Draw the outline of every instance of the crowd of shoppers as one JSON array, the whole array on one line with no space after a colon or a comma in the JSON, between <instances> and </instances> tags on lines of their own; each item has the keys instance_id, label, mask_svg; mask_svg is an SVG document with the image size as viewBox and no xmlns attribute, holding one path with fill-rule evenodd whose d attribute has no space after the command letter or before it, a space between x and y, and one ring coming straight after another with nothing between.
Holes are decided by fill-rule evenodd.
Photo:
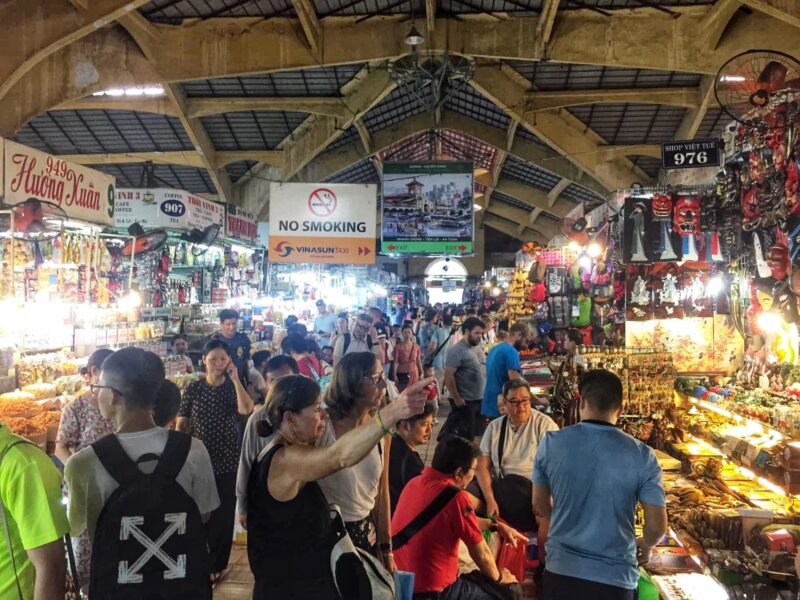
<instances>
[{"instance_id":1,"label":"crowd of shoppers","mask_svg":"<svg viewBox=\"0 0 800 600\"><path fill-rule=\"evenodd\" d=\"M519 353L536 334L522 323L488 337L492 324L469 311L406 311L396 327L377 309L356 315L353 325L321 301L312 332L292 321L278 354L258 352L240 368L238 356L249 356L249 347L228 321L239 316L223 310L221 330L203 347L202 378L181 391L165 378L162 359L139 348L97 352L90 357L86 375L90 392L63 411L55 456L65 463L64 477L70 501L65 515L57 469L40 450L0 426L0 498L8 525L11 554L0 553L0 598L64 598L66 533L73 535L79 568L75 576L92 597L210 599L212 586L228 566L235 519L247 530L254 598L343 599L341 584L331 567L331 551L341 536L330 508L336 509L353 544L379 561L387 569L414 572L414 600L481 600L505 596L517 580L499 565L484 536L494 531L510 545L527 544L529 534L537 537L544 573L538 599L635 599L638 569L665 532L666 514L660 468L651 449L614 427L622 408L622 383L610 371L588 371L580 382L580 423L561 429L542 411L521 372ZM451 410L429 467L419 450L430 443L440 396L449 399ZM637 502L644 508L644 535L637 540L633 525ZM459 548L464 548L473 569L459 568ZM313 338L332 350L329 360Z\"/></svg>"}]
</instances>

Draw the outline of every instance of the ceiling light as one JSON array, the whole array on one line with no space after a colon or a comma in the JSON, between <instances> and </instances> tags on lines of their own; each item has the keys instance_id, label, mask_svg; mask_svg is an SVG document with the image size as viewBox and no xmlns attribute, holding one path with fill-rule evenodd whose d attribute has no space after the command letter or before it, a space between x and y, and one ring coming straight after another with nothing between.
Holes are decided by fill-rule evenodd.
<instances>
[{"instance_id":1,"label":"ceiling light","mask_svg":"<svg viewBox=\"0 0 800 600\"><path fill-rule=\"evenodd\" d=\"M414 24L412 24L411 28L406 36L404 40L406 44L413 47L421 44L424 42L424 38L420 32L416 28Z\"/></svg>"},{"instance_id":2,"label":"ceiling light","mask_svg":"<svg viewBox=\"0 0 800 600\"><path fill-rule=\"evenodd\" d=\"M482 208L482 206L476 203L473 203L473 208L475 212L480 211Z\"/></svg>"},{"instance_id":3,"label":"ceiling light","mask_svg":"<svg viewBox=\"0 0 800 600\"><path fill-rule=\"evenodd\" d=\"M110 96L120 96L124 95L124 89L118 88L113 88L108 90L107 90L103 93Z\"/></svg>"},{"instance_id":4,"label":"ceiling light","mask_svg":"<svg viewBox=\"0 0 800 600\"><path fill-rule=\"evenodd\" d=\"M125 96L133 97L144 96L159 96L164 94L164 88L159 85L147 85L143 86L135 86L124 88L112 88L102 91L94 92L91 96L110 96L114 97Z\"/></svg>"},{"instance_id":5,"label":"ceiling light","mask_svg":"<svg viewBox=\"0 0 800 600\"><path fill-rule=\"evenodd\" d=\"M164 94L164 88L160 86L148 86L144 88L144 94L148 96L155 96Z\"/></svg>"},{"instance_id":6,"label":"ceiling light","mask_svg":"<svg viewBox=\"0 0 800 600\"><path fill-rule=\"evenodd\" d=\"M136 87L132 87L134 88L125 88L124 92L126 96L140 96L144 94L144 90L142 88Z\"/></svg>"}]
</instances>

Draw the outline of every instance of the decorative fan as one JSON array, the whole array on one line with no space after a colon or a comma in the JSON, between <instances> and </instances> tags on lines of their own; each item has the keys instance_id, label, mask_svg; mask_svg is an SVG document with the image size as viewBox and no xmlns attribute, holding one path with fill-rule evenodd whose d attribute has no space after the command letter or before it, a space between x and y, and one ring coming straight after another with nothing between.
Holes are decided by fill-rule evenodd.
<instances>
[{"instance_id":1,"label":"decorative fan","mask_svg":"<svg viewBox=\"0 0 800 600\"><path fill-rule=\"evenodd\" d=\"M216 240L220 232L220 226L217 224L212 224L202 230L194 228L187 234L182 234L181 239L192 244L192 254L195 256L200 256L206 253L210 247Z\"/></svg>"},{"instance_id":2,"label":"decorative fan","mask_svg":"<svg viewBox=\"0 0 800 600\"><path fill-rule=\"evenodd\" d=\"M791 94L800 92L800 62L787 54L766 50L750 50L732 58L722 66L716 77L714 90L717 101L727 114L737 121L749 126L765 125L766 116L773 111L775 104L791 99Z\"/></svg>"},{"instance_id":3,"label":"decorative fan","mask_svg":"<svg viewBox=\"0 0 800 600\"><path fill-rule=\"evenodd\" d=\"M30 198L24 202L13 207L14 215L14 228L12 234L16 239L23 239L33 242L40 242L54 239L62 234L64 230L64 224L67 216L64 210L56 204L34 198ZM9 214L0 215L0 232L8 232L11 228L11 219Z\"/></svg>"},{"instance_id":4,"label":"decorative fan","mask_svg":"<svg viewBox=\"0 0 800 600\"><path fill-rule=\"evenodd\" d=\"M134 223L128 227L128 233L135 238L127 241L121 249L121 254L124 258L133 255L137 257L147 253L155 251L161 248L167 240L167 235L165 231L161 230L154 230L146 233L139 223Z\"/></svg>"}]
</instances>

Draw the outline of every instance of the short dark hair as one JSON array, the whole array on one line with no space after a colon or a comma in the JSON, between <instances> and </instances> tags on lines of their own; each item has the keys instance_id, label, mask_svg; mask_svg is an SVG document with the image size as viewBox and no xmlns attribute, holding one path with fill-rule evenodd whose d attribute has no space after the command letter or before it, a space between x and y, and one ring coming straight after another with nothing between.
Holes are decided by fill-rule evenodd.
<instances>
[{"instance_id":1,"label":"short dark hair","mask_svg":"<svg viewBox=\"0 0 800 600\"><path fill-rule=\"evenodd\" d=\"M220 323L230 319L236 319L238 322L239 316L238 310L230 309L224 309L219 312L219 317Z\"/></svg>"},{"instance_id":2,"label":"short dark hair","mask_svg":"<svg viewBox=\"0 0 800 600\"><path fill-rule=\"evenodd\" d=\"M299 374L299 368L295 359L289 355L275 355L267 361L266 370L268 372L276 372L281 370L285 367L289 367L293 374Z\"/></svg>"},{"instance_id":3,"label":"short dark hair","mask_svg":"<svg viewBox=\"0 0 800 600\"><path fill-rule=\"evenodd\" d=\"M434 309L431 308L426 310L424 316L424 320L427 322L431 322L437 316L438 312Z\"/></svg>"},{"instance_id":4,"label":"short dark hair","mask_svg":"<svg viewBox=\"0 0 800 600\"><path fill-rule=\"evenodd\" d=\"M323 352L327 350L330 350L332 353L334 349L333 347L329 345L324 345L326 346L322 346L321 351Z\"/></svg>"},{"instance_id":5,"label":"short dark hair","mask_svg":"<svg viewBox=\"0 0 800 600\"><path fill-rule=\"evenodd\" d=\"M465 472L472 467L472 463L477 457L479 453L479 449L475 444L464 438L456 436L448 436L437 443L432 462L432 467L442 473L450 475L460 468Z\"/></svg>"},{"instance_id":6,"label":"short dark hair","mask_svg":"<svg viewBox=\"0 0 800 600\"><path fill-rule=\"evenodd\" d=\"M188 342L187 336L185 334L179 333L173 336L171 343L174 344L176 340L183 340Z\"/></svg>"},{"instance_id":7,"label":"short dark hair","mask_svg":"<svg viewBox=\"0 0 800 600\"><path fill-rule=\"evenodd\" d=\"M287 329L299 321L298 317L294 315L289 315L285 318L284 323L284 325Z\"/></svg>"},{"instance_id":8,"label":"short dark hair","mask_svg":"<svg viewBox=\"0 0 800 600\"><path fill-rule=\"evenodd\" d=\"M223 349L230 357L230 348L227 343L221 340L217 339L212 339L206 343L203 349L203 358L212 351L216 349Z\"/></svg>"},{"instance_id":9,"label":"short dark hair","mask_svg":"<svg viewBox=\"0 0 800 600\"><path fill-rule=\"evenodd\" d=\"M252 355L251 358L255 367L257 368L261 365L269 360L271 356L270 352L266 350L259 350Z\"/></svg>"},{"instance_id":10,"label":"short dark hair","mask_svg":"<svg viewBox=\"0 0 800 600\"><path fill-rule=\"evenodd\" d=\"M511 334L519 333L528 338L531 334L531 330L530 326L526 323L521 321L518 321L511 325L508 331Z\"/></svg>"},{"instance_id":11,"label":"short dark hair","mask_svg":"<svg viewBox=\"0 0 800 600\"><path fill-rule=\"evenodd\" d=\"M315 402L320 393L319 385L313 380L301 375L289 375L278 378L270 388L265 401L265 409L267 416L267 420L258 421L256 425L257 433L262 437L266 437L275 433L278 429L286 412L300 413Z\"/></svg>"},{"instance_id":12,"label":"short dark hair","mask_svg":"<svg viewBox=\"0 0 800 600\"><path fill-rule=\"evenodd\" d=\"M462 333L466 333L478 327L485 328L485 324L482 320L477 317L471 317L466 318L461 326Z\"/></svg>"},{"instance_id":13,"label":"short dark hair","mask_svg":"<svg viewBox=\"0 0 800 600\"><path fill-rule=\"evenodd\" d=\"M423 411L421 413L412 416L407 419L400 420L396 423L396 427L399 427L402 423L406 423L412 425L418 421L424 419L425 417L434 415L435 409L434 405L430 402L426 402L423 407Z\"/></svg>"},{"instance_id":14,"label":"short dark hair","mask_svg":"<svg viewBox=\"0 0 800 600\"><path fill-rule=\"evenodd\" d=\"M370 313L376 313L381 316L382 319L383 314L381 309L375 306L371 306L373 307L369 307L367 312Z\"/></svg>"},{"instance_id":15,"label":"short dark hair","mask_svg":"<svg viewBox=\"0 0 800 600\"><path fill-rule=\"evenodd\" d=\"M295 334L301 337L305 338L308 334L308 330L306 325L298 323L295 323L287 328L287 333L290 335Z\"/></svg>"},{"instance_id":16,"label":"short dark hair","mask_svg":"<svg viewBox=\"0 0 800 600\"><path fill-rule=\"evenodd\" d=\"M451 314L447 313L443 315L441 320L444 327L452 327L453 323L453 317Z\"/></svg>"},{"instance_id":17,"label":"short dark hair","mask_svg":"<svg viewBox=\"0 0 800 600\"><path fill-rule=\"evenodd\" d=\"M367 321L371 323L372 323L372 320L368 313L361 313L357 315L356 320L357 321Z\"/></svg>"},{"instance_id":18,"label":"short dark hair","mask_svg":"<svg viewBox=\"0 0 800 600\"><path fill-rule=\"evenodd\" d=\"M165 427L174 420L178 413L181 400L181 392L177 385L172 381L165 379L159 388L155 398L153 410L153 417L155 424L159 427Z\"/></svg>"},{"instance_id":19,"label":"short dark hair","mask_svg":"<svg viewBox=\"0 0 800 600\"><path fill-rule=\"evenodd\" d=\"M149 409L153 407L158 391L165 378L165 370L164 365L160 357L152 352L134 347L127 347L113 353L103 362L102 373L107 385L114 389L122 396L127 408L132 409Z\"/></svg>"},{"instance_id":20,"label":"short dark hair","mask_svg":"<svg viewBox=\"0 0 800 600\"><path fill-rule=\"evenodd\" d=\"M110 349L103 348L95 351L89 358L87 364L87 372L91 372L91 368L94 367L101 370L105 360L115 352Z\"/></svg>"},{"instance_id":21,"label":"short dark hair","mask_svg":"<svg viewBox=\"0 0 800 600\"><path fill-rule=\"evenodd\" d=\"M292 332L281 341L281 348L283 352L288 354L295 353L300 354L308 352L308 344L305 338L297 334Z\"/></svg>"},{"instance_id":22,"label":"short dark hair","mask_svg":"<svg viewBox=\"0 0 800 600\"><path fill-rule=\"evenodd\" d=\"M610 371L603 369L588 370L579 380L579 390L582 398L590 405L597 410L604 413L619 409L622 404L623 386L619 377Z\"/></svg>"},{"instance_id":23,"label":"short dark hair","mask_svg":"<svg viewBox=\"0 0 800 600\"><path fill-rule=\"evenodd\" d=\"M530 387L529 383L524 379L520 377L516 377L504 383L502 390L502 394L503 398L506 398L509 392L514 389L520 388L524 388L528 390L533 397Z\"/></svg>"}]
</instances>

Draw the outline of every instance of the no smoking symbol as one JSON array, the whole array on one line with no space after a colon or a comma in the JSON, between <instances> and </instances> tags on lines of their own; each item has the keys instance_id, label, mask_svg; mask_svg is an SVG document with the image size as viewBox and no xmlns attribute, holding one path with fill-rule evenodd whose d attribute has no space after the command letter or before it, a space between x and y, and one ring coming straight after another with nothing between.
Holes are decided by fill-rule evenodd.
<instances>
[{"instance_id":1,"label":"no smoking symbol","mask_svg":"<svg viewBox=\"0 0 800 600\"><path fill-rule=\"evenodd\" d=\"M337 207L338 200L334 192L326 188L320 188L313 191L309 197L308 204L310 211L315 215L319 217L327 217L333 214Z\"/></svg>"}]
</instances>

